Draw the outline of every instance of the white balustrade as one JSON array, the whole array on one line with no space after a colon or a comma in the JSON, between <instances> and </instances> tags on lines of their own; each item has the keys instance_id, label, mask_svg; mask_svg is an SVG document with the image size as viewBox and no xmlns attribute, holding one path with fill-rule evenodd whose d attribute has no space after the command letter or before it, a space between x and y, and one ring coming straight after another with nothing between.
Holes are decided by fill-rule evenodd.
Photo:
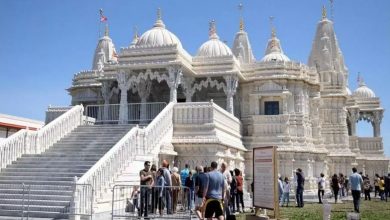
<instances>
[{"instance_id":1,"label":"white balustrade","mask_svg":"<svg viewBox=\"0 0 390 220\"><path fill-rule=\"evenodd\" d=\"M80 106L75 106L70 110L53 121L38 131L31 131L23 129L19 131L0 143L0 169L5 167L10 164L18 158L25 154L38 154L44 151L54 144L57 141L73 130L75 128L83 123L83 108L80 104Z\"/></svg>"},{"instance_id":2,"label":"white balustrade","mask_svg":"<svg viewBox=\"0 0 390 220\"><path fill-rule=\"evenodd\" d=\"M377 154L383 152L383 146L382 137L358 137L358 142L359 148L361 153L368 153Z\"/></svg>"},{"instance_id":3,"label":"white balustrade","mask_svg":"<svg viewBox=\"0 0 390 220\"><path fill-rule=\"evenodd\" d=\"M289 116L287 115L254 115L256 116L252 116L252 122L254 127L255 127L254 131L256 131L255 135L265 136L274 135L279 135L288 134L288 128Z\"/></svg>"},{"instance_id":4,"label":"white balustrade","mask_svg":"<svg viewBox=\"0 0 390 220\"><path fill-rule=\"evenodd\" d=\"M174 102L167 105L147 127L142 129L137 126L133 128L117 143L92 167L77 181L77 184L90 184L93 186L95 198L99 199L105 191L109 188L109 184L113 182L116 176L135 159L136 155L142 155L149 154L156 151L156 148L159 148L161 142L173 128L172 123L172 118Z\"/></svg>"}]
</instances>

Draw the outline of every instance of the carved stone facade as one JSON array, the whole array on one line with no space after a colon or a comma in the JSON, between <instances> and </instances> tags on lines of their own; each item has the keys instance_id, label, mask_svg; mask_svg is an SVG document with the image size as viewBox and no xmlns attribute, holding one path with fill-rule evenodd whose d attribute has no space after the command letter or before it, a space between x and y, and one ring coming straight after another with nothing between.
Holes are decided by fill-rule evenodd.
<instances>
[{"instance_id":1,"label":"carved stone facade","mask_svg":"<svg viewBox=\"0 0 390 220\"><path fill-rule=\"evenodd\" d=\"M333 22L324 17L319 21L308 65L292 61L284 54L279 40L273 30L264 57L257 62L254 58L248 36L242 25L236 36L232 50L218 38L215 23L211 23L209 40L200 47L198 54L193 57L186 52L178 38L166 29L164 24L159 16L153 28L139 38L135 37L130 47L122 48L115 59L108 59L104 51L114 51L112 42L107 34L99 42L94 62L94 70L82 72L75 75L72 87L68 90L72 96L72 104L100 104L104 105L119 104L119 123L126 123L128 111L127 103L178 102L173 115L173 132L167 142L161 143L160 159L165 158L173 161L175 166L183 167L186 162L193 167L198 164L207 165L212 161L225 161L232 167L238 167L245 171L246 179L252 181L252 148L271 145L278 146L279 171L282 176L294 177L294 170L298 167L302 168L308 180L309 188L316 188L315 179L321 172L328 176L334 173L349 174L352 166L370 175L374 173L384 173L388 171L389 159L384 156L380 127L384 110L380 105L380 100L363 82L353 94L348 93L348 73L333 27ZM360 119L372 123L374 136L370 138L356 137L356 124Z\"/></svg>"}]
</instances>

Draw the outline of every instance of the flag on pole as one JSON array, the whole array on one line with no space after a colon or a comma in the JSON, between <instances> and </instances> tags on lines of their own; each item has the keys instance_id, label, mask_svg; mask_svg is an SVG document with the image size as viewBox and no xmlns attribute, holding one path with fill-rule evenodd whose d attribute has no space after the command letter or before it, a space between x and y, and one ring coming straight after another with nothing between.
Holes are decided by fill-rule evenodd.
<instances>
[{"instance_id":1,"label":"flag on pole","mask_svg":"<svg viewBox=\"0 0 390 220\"><path fill-rule=\"evenodd\" d=\"M99 10L100 14L100 22L106 22L108 20L106 16L104 16L103 11L102 9Z\"/></svg>"}]
</instances>

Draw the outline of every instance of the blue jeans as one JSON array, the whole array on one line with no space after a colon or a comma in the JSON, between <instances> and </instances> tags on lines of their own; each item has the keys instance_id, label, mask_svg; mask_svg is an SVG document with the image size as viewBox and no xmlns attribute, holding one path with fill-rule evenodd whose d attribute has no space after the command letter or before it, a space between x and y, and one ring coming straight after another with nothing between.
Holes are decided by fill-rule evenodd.
<instances>
[{"instance_id":1,"label":"blue jeans","mask_svg":"<svg viewBox=\"0 0 390 220\"><path fill-rule=\"evenodd\" d=\"M289 192L283 192L282 197L280 204L280 206L283 206L284 205L286 200L287 200L287 207L289 203Z\"/></svg>"},{"instance_id":2,"label":"blue jeans","mask_svg":"<svg viewBox=\"0 0 390 220\"><path fill-rule=\"evenodd\" d=\"M300 187L298 187L296 191L296 199L298 207L302 207L304 206L303 197L303 191L304 189Z\"/></svg>"},{"instance_id":3,"label":"blue jeans","mask_svg":"<svg viewBox=\"0 0 390 220\"><path fill-rule=\"evenodd\" d=\"M143 216L147 217L148 215L148 206L149 202L150 189L146 187L141 187L141 196L140 194L141 199L141 203L139 212L139 216L145 215Z\"/></svg>"},{"instance_id":4,"label":"blue jeans","mask_svg":"<svg viewBox=\"0 0 390 220\"><path fill-rule=\"evenodd\" d=\"M187 199L188 197L188 205L189 209L194 209L194 189L190 189L188 190L187 191L188 195Z\"/></svg>"},{"instance_id":5,"label":"blue jeans","mask_svg":"<svg viewBox=\"0 0 390 220\"><path fill-rule=\"evenodd\" d=\"M353 201L354 205L354 210L357 212L359 212L360 200L360 196L361 192L358 190L352 190Z\"/></svg>"}]
</instances>

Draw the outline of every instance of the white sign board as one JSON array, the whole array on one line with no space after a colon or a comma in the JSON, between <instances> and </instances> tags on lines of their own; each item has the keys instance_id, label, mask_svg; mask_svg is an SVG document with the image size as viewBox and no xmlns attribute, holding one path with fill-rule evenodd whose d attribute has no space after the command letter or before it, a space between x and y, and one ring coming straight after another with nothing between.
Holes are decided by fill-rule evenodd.
<instances>
[{"instance_id":1,"label":"white sign board","mask_svg":"<svg viewBox=\"0 0 390 220\"><path fill-rule=\"evenodd\" d=\"M276 146L271 146L269 147L263 147L253 148L253 172L254 190L253 203L254 207L262 208L267 209L278 211L278 202L277 173L276 169L277 169L275 160L276 156Z\"/></svg>"}]
</instances>

